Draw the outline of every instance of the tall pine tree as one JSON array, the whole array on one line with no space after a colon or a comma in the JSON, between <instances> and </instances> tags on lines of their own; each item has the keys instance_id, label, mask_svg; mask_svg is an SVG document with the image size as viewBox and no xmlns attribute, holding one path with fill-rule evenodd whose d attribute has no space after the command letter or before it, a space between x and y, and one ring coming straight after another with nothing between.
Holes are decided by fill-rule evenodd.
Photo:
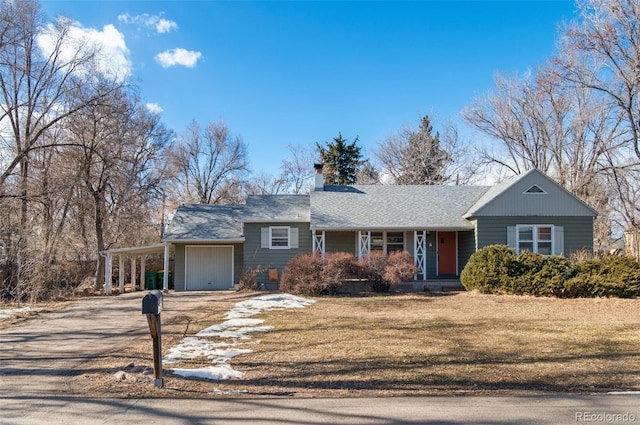
<instances>
[{"instance_id":1,"label":"tall pine tree","mask_svg":"<svg viewBox=\"0 0 640 425\"><path fill-rule=\"evenodd\" d=\"M357 135L353 142L349 143L342 136L340 132L333 140L333 142L325 142L324 146L319 143L316 143L317 150L324 164L324 180L325 184L341 185L348 184L355 184L357 180L357 174L359 169L363 163L361 153L361 149L357 144L359 139Z\"/></svg>"}]
</instances>

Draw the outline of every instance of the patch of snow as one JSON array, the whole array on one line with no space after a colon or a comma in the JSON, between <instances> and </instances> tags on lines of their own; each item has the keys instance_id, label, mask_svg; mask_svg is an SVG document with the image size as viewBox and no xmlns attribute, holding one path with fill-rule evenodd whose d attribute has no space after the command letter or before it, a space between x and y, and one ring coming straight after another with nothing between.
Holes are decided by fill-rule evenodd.
<instances>
[{"instance_id":1,"label":"patch of snow","mask_svg":"<svg viewBox=\"0 0 640 425\"><path fill-rule=\"evenodd\" d=\"M172 369L173 373L183 377L194 377L213 380L222 380L237 379L243 377L244 373L233 369L227 364L220 364L218 365L195 369Z\"/></svg>"},{"instance_id":2,"label":"patch of snow","mask_svg":"<svg viewBox=\"0 0 640 425\"><path fill-rule=\"evenodd\" d=\"M237 379L242 377L245 373L234 370L227 362L234 357L253 352L253 350L238 348L229 348L239 345L247 345L244 341L250 339L252 334L258 332L266 332L274 328L270 326L257 326L265 323L263 319L249 318L265 311L304 308L314 303L315 301L287 294L271 294L253 298L236 304L233 309L226 314L227 320L220 324L214 325L197 333L195 337L184 338L178 345L171 348L167 356L163 359L163 363L172 364L178 363L182 360L205 358L212 362L213 366L196 369L172 369L173 373L185 377L196 377L205 379L218 380ZM225 342L215 343L203 338L215 338L236 339L233 343Z\"/></svg>"},{"instance_id":3,"label":"patch of snow","mask_svg":"<svg viewBox=\"0 0 640 425\"><path fill-rule=\"evenodd\" d=\"M258 314L263 311L267 311L287 309L304 308L316 302L315 301L288 294L272 294L268 295L260 296L248 300L237 303L233 309L225 316L230 319L251 317Z\"/></svg>"},{"instance_id":4,"label":"patch of snow","mask_svg":"<svg viewBox=\"0 0 640 425\"><path fill-rule=\"evenodd\" d=\"M224 342L216 343L199 338L191 337L186 337L176 346L170 348L167 357L163 358L163 363L176 363L180 360L185 360L201 358L206 358L208 353L221 348L231 346L232 344Z\"/></svg>"},{"instance_id":5,"label":"patch of snow","mask_svg":"<svg viewBox=\"0 0 640 425\"><path fill-rule=\"evenodd\" d=\"M220 324L214 325L201 331L196 334L198 336L207 336L216 335L220 332L232 328L249 327L258 325L264 323L264 319L235 318L237 319L230 319Z\"/></svg>"},{"instance_id":6,"label":"patch of snow","mask_svg":"<svg viewBox=\"0 0 640 425\"><path fill-rule=\"evenodd\" d=\"M640 391L616 391L612 392L608 392L607 394L610 395L640 395Z\"/></svg>"},{"instance_id":7,"label":"patch of snow","mask_svg":"<svg viewBox=\"0 0 640 425\"><path fill-rule=\"evenodd\" d=\"M202 336L215 337L224 338L251 339L250 333L262 332L266 332L274 328L271 326L264 326L260 327L244 327L233 330L228 330L217 332L209 332L205 334L199 335Z\"/></svg>"},{"instance_id":8,"label":"patch of snow","mask_svg":"<svg viewBox=\"0 0 640 425\"><path fill-rule=\"evenodd\" d=\"M21 307L23 308L2 309L0 309L0 320L4 320L9 318L19 313L31 310L31 307Z\"/></svg>"}]
</instances>

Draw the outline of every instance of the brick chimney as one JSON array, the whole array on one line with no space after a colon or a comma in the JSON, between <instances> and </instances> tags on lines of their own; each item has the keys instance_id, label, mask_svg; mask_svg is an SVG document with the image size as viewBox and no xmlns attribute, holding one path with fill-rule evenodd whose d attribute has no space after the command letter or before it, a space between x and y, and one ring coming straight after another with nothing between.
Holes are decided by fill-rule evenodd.
<instances>
[{"instance_id":1,"label":"brick chimney","mask_svg":"<svg viewBox=\"0 0 640 425\"><path fill-rule=\"evenodd\" d=\"M323 163L315 163L314 166L315 173L314 190L317 191L323 191L324 187Z\"/></svg>"}]
</instances>

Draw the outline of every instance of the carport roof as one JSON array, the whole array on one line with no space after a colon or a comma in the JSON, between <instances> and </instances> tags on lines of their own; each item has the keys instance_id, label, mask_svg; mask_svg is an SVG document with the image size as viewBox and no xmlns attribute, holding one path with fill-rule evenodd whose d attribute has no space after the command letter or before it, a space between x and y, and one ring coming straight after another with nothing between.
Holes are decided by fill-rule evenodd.
<instances>
[{"instance_id":1,"label":"carport roof","mask_svg":"<svg viewBox=\"0 0 640 425\"><path fill-rule=\"evenodd\" d=\"M115 248L104 251L113 254L140 255L144 255L163 253L165 248L165 244L153 244L151 245L134 247L120 248Z\"/></svg>"}]
</instances>

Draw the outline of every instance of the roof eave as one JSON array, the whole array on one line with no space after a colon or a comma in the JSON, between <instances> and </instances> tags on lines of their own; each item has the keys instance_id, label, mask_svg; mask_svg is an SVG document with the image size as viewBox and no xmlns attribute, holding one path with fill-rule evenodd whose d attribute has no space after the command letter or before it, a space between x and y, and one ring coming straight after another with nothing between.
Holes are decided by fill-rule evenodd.
<instances>
[{"instance_id":1,"label":"roof eave","mask_svg":"<svg viewBox=\"0 0 640 425\"><path fill-rule=\"evenodd\" d=\"M373 227L369 226L355 227L347 227L323 226L311 227L311 231L364 231L362 230L371 231L411 231L415 230L438 231L469 231L474 229L473 224L468 226L419 226L397 227Z\"/></svg>"},{"instance_id":2,"label":"roof eave","mask_svg":"<svg viewBox=\"0 0 640 425\"><path fill-rule=\"evenodd\" d=\"M163 239L163 242L167 243L178 244L194 243L203 244L210 244L217 243L215 244L224 243L245 243L245 238L216 239L200 239L196 238L184 239L177 239L175 238L171 239L167 239Z\"/></svg>"}]
</instances>

